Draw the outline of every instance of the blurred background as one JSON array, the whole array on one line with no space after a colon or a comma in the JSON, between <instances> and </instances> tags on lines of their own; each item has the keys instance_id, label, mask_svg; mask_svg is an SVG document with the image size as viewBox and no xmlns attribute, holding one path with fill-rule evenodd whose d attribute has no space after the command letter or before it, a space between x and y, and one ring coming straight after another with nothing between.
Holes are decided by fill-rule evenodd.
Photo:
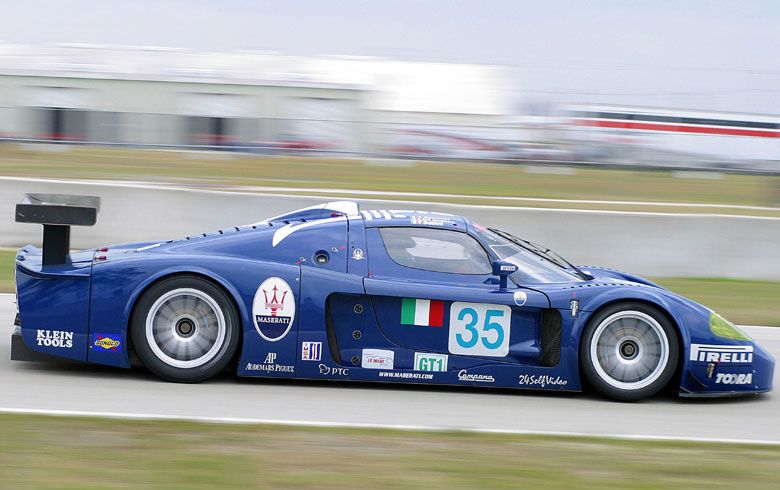
<instances>
[{"instance_id":1,"label":"blurred background","mask_svg":"<svg viewBox=\"0 0 780 490\"><path fill-rule=\"evenodd\" d=\"M0 22L0 75L0 135L7 141L45 142L167 148L193 148L268 154L447 158L514 162L535 161L685 168L693 167L775 172L780 159L777 40L775 25L780 7L766 1L734 6L733 2L654 2L650 4L556 2L552 7L502 0L480 8L469 2L395 2L379 5L346 1L334 6L310 0L275 5L233 0L226 2L68 2L45 1L8 5Z\"/></svg>"}]
</instances>

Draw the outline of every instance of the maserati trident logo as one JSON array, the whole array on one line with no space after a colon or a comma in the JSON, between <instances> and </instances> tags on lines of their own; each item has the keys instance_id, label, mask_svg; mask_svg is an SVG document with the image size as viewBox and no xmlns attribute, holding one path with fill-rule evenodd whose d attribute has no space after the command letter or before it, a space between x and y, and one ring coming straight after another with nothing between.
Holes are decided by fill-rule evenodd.
<instances>
[{"instance_id":1,"label":"maserati trident logo","mask_svg":"<svg viewBox=\"0 0 780 490\"><path fill-rule=\"evenodd\" d=\"M272 277L265 280L258 288L254 298L252 311L255 327L259 335L264 339L271 342L275 342L283 339L292 327L296 308L294 294L288 283L284 279L277 277Z\"/></svg>"},{"instance_id":2,"label":"maserati trident logo","mask_svg":"<svg viewBox=\"0 0 780 490\"><path fill-rule=\"evenodd\" d=\"M270 310L272 317L276 317L278 311L284 309L284 301L288 291L284 291L282 295L281 299L277 299L278 288L275 284L272 290L273 294L271 299L269 302L268 295L268 290L263 289L265 300L265 304L266 308Z\"/></svg>"}]
</instances>

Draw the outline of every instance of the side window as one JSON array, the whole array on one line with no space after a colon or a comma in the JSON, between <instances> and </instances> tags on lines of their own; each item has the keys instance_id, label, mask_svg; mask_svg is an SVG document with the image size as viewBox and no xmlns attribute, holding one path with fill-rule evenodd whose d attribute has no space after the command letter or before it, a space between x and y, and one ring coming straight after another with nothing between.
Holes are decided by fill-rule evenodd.
<instances>
[{"instance_id":1,"label":"side window","mask_svg":"<svg viewBox=\"0 0 780 490\"><path fill-rule=\"evenodd\" d=\"M488 255L478 242L466 233L430 228L396 227L380 228L381 237L388 254L393 261L402 266L436 272L460 274L490 274L492 270L491 263Z\"/></svg>"}]
</instances>

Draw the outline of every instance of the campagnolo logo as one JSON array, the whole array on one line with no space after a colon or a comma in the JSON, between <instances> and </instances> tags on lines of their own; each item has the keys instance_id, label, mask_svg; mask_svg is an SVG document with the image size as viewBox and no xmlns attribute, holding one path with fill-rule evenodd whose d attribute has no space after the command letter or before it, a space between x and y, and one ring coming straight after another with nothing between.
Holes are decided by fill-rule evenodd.
<instances>
[{"instance_id":1,"label":"campagnolo logo","mask_svg":"<svg viewBox=\"0 0 780 490\"><path fill-rule=\"evenodd\" d=\"M462 381L477 382L492 383L495 381L493 375L477 374L472 374L467 372L467 370L462 370L458 372L458 380Z\"/></svg>"},{"instance_id":2,"label":"campagnolo logo","mask_svg":"<svg viewBox=\"0 0 780 490\"><path fill-rule=\"evenodd\" d=\"M690 360L698 362L730 363L739 364L748 364L752 362L753 358L753 346L746 345L742 346L712 345L698 344L691 344Z\"/></svg>"}]
</instances>

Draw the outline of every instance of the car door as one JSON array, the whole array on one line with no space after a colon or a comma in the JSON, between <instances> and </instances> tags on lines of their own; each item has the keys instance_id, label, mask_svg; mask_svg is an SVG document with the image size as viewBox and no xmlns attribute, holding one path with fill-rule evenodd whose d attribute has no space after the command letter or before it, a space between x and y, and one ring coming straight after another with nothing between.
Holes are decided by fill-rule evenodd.
<instances>
[{"instance_id":1,"label":"car door","mask_svg":"<svg viewBox=\"0 0 780 490\"><path fill-rule=\"evenodd\" d=\"M494 362L537 364L540 356L539 335L541 310L550 307L545 295L536 291L513 286L500 291L496 278L491 275L493 257L466 231L433 227L374 227L366 230L370 275L364 281L366 293L369 297L381 332L393 345L414 351L414 356L407 356L414 365L396 367L420 370L444 370L440 360L449 359L447 370L457 369L458 358L479 358Z\"/></svg>"}]
</instances>

